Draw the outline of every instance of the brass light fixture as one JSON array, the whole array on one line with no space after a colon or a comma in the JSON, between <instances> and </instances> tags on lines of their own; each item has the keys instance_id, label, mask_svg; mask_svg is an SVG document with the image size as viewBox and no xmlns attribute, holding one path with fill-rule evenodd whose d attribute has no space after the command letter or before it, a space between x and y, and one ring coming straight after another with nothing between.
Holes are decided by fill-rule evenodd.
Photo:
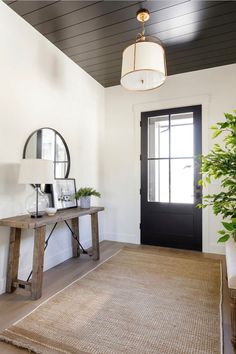
<instances>
[{"instance_id":1,"label":"brass light fixture","mask_svg":"<svg viewBox=\"0 0 236 354\"><path fill-rule=\"evenodd\" d=\"M145 36L144 23L149 20L150 16L149 11L145 9L141 9L136 13L137 20L142 23L142 31L137 35L135 43L127 47L123 52L122 67L121 78L120 82L123 87L129 90L138 91L143 91L155 89L164 83L167 75L166 70L166 65L165 52L161 42L158 38L154 37Z\"/></svg>"}]
</instances>

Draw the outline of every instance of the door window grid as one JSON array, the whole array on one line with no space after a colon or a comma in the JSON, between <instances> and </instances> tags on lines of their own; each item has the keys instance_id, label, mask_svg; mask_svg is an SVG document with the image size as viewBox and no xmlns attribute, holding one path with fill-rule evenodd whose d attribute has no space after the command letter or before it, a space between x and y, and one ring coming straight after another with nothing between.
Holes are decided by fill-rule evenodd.
<instances>
[{"instance_id":1,"label":"door window grid","mask_svg":"<svg viewBox=\"0 0 236 354\"><path fill-rule=\"evenodd\" d=\"M187 112L189 113L172 114L161 116L148 118L148 155L147 159L148 167L148 201L171 203L186 203L190 204L194 203L194 163L193 140L193 112ZM184 136L179 136L182 134L177 133L174 141L172 131L176 128L178 133L179 127L181 127ZM185 154L185 143L190 153L189 156L183 156L183 151ZM165 137L164 145L160 134L164 134L168 131L168 136ZM175 149L172 152L172 145L175 145ZM178 155L178 151L181 156L174 156ZM182 191L181 188L181 180L182 182ZM181 162L183 163L181 167Z\"/></svg>"},{"instance_id":2,"label":"door window grid","mask_svg":"<svg viewBox=\"0 0 236 354\"><path fill-rule=\"evenodd\" d=\"M49 159L49 160L53 160L54 166L54 174L55 178L59 178L66 175L66 173L68 166L69 161L68 159L68 155L65 149L64 144L60 137L53 131L47 132L46 130L42 130L39 134L38 138L40 143L40 148L41 154L40 158Z\"/></svg>"}]
</instances>

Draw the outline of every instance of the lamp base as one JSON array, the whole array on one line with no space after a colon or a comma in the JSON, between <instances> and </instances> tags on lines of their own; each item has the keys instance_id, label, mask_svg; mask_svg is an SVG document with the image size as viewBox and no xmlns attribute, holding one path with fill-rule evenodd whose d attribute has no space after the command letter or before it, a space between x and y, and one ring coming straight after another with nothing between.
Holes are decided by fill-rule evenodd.
<instances>
[{"instance_id":1,"label":"lamp base","mask_svg":"<svg viewBox=\"0 0 236 354\"><path fill-rule=\"evenodd\" d=\"M30 217L33 218L40 218L46 213L40 213L39 211L38 215L35 213L30 213Z\"/></svg>"},{"instance_id":2,"label":"lamp base","mask_svg":"<svg viewBox=\"0 0 236 354\"><path fill-rule=\"evenodd\" d=\"M35 218L41 217L45 214L46 210L46 209L49 205L47 204L49 204L47 195L46 195L40 191L39 190L37 186L36 188L31 195L29 195L26 201L26 209L30 216L30 217Z\"/></svg>"}]
</instances>

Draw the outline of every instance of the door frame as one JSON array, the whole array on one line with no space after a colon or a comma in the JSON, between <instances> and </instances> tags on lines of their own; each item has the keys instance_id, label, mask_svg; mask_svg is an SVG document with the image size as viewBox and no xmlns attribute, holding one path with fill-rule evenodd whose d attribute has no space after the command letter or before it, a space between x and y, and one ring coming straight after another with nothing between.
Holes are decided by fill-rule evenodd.
<instances>
[{"instance_id":1,"label":"door frame","mask_svg":"<svg viewBox=\"0 0 236 354\"><path fill-rule=\"evenodd\" d=\"M140 134L140 152L141 150L140 159L140 186L141 184L140 193L140 242L143 243L141 232L142 214L142 203L155 203L157 208L160 210L167 208L174 211L177 207L180 211L186 209L187 205L184 203L157 202L147 201L148 197L148 170L145 161L148 161L148 156L143 156L142 145L146 152L145 155L148 154L148 119L152 117L169 115L169 116L181 113L193 112L194 116L194 120L193 123L196 128L193 132L194 136L194 162L198 156L202 154L202 104L196 105L180 107L161 109L143 112L141 114L140 127L142 131L143 123L146 127L146 131ZM180 242L174 243L171 241L161 242L160 246L169 247L175 247L194 250L202 252L202 242L203 238L202 225L202 209L198 209L196 205L202 202L202 188L198 186L198 181L201 177L199 169L194 168L194 202L191 206L195 209L194 216L195 232L194 234L196 238L191 239L188 244ZM201 194L201 196L197 201L195 198L197 188ZM197 225L199 221L200 225ZM143 141L144 147L142 144ZM171 144L170 140L169 144Z\"/></svg>"},{"instance_id":2,"label":"door frame","mask_svg":"<svg viewBox=\"0 0 236 354\"><path fill-rule=\"evenodd\" d=\"M134 208L133 212L134 216L133 233L129 235L133 243L140 244L141 242L141 235L139 226L141 221L140 198L140 194L139 192L141 187L140 168L141 140L141 126L140 128L141 113L144 112L164 109L168 109L170 107L182 107L187 106L202 105L202 153L207 155L208 149L208 139L209 125L208 121L209 113L210 95L199 95L183 97L179 97L171 99L158 99L157 93L156 95L151 97L149 102L145 102L133 104L132 109L134 133L134 159L135 157L134 168L135 178L134 185L136 193ZM209 233L209 208L204 208L202 215L203 219L202 226L202 236L203 246L202 248L203 252L219 252L219 246L216 245L215 238L211 240ZM208 186L202 192L208 194Z\"/></svg>"}]
</instances>

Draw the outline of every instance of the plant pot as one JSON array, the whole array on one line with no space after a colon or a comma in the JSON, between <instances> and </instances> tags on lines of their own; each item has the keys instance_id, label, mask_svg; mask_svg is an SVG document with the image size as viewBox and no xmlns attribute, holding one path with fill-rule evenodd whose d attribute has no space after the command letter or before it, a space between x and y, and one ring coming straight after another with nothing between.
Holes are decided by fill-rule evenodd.
<instances>
[{"instance_id":1,"label":"plant pot","mask_svg":"<svg viewBox=\"0 0 236 354\"><path fill-rule=\"evenodd\" d=\"M80 208L89 209L90 207L90 205L91 197L89 196L85 197L80 197Z\"/></svg>"}]
</instances>

